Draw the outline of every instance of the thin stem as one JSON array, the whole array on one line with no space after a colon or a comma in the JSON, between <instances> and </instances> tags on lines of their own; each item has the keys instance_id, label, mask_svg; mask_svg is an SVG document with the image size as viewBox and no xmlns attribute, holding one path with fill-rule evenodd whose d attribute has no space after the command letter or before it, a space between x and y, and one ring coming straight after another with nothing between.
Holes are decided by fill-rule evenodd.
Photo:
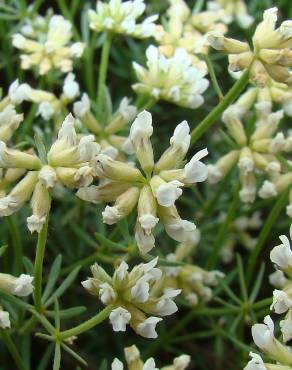
<instances>
[{"instance_id":1,"label":"thin stem","mask_svg":"<svg viewBox=\"0 0 292 370\"><path fill-rule=\"evenodd\" d=\"M113 308L110 304L109 306L106 307L96 315L90 319L77 326L67 330L59 333L58 337L60 340L64 340L68 338L73 336L77 336L82 333L89 330L102 322L106 319L107 319L109 315Z\"/></svg>"},{"instance_id":2,"label":"thin stem","mask_svg":"<svg viewBox=\"0 0 292 370\"><path fill-rule=\"evenodd\" d=\"M27 370L15 345L10 336L6 330L0 329L0 334L2 339L10 353L14 361L14 363L17 367L20 370Z\"/></svg>"},{"instance_id":3,"label":"thin stem","mask_svg":"<svg viewBox=\"0 0 292 370\"><path fill-rule=\"evenodd\" d=\"M207 54L200 54L200 58L204 60L207 66L211 81L215 91L220 101L224 98L224 96L221 90L218 82L216 76L213 66L213 65L210 59Z\"/></svg>"},{"instance_id":4,"label":"thin stem","mask_svg":"<svg viewBox=\"0 0 292 370\"><path fill-rule=\"evenodd\" d=\"M102 47L101 58L99 73L98 80L98 90L97 99L99 111L101 111L102 107L103 98L104 92L104 88L106 81L108 65L110 50L111 46L112 36L110 33L106 33L106 36Z\"/></svg>"},{"instance_id":5,"label":"thin stem","mask_svg":"<svg viewBox=\"0 0 292 370\"><path fill-rule=\"evenodd\" d=\"M282 209L285 205L287 201L288 194L290 189L288 189L281 194L271 211L262 228L258 238L256 244L249 257L247 267L246 277L247 285L251 283L252 278L257 259L261 251L264 246L266 240L270 233L273 229L273 226L277 219Z\"/></svg>"},{"instance_id":6,"label":"thin stem","mask_svg":"<svg viewBox=\"0 0 292 370\"><path fill-rule=\"evenodd\" d=\"M48 226L49 214L46 219L46 221L38 235L38 239L37 243L35 260L34 269L34 287L35 285L34 294L34 299L35 307L36 311L41 312L42 304L41 300L42 294L42 281L43 263L44 257L47 238Z\"/></svg>"},{"instance_id":7,"label":"thin stem","mask_svg":"<svg viewBox=\"0 0 292 370\"><path fill-rule=\"evenodd\" d=\"M19 231L18 226L14 217L10 216L6 218L11 236L12 240L12 244L14 249L14 256L15 260L14 261L16 274L20 274L22 267L22 243Z\"/></svg>"},{"instance_id":8,"label":"thin stem","mask_svg":"<svg viewBox=\"0 0 292 370\"><path fill-rule=\"evenodd\" d=\"M191 143L193 144L212 126L227 107L236 99L247 84L249 80L249 69L247 69L242 75L239 80L235 83L229 91L221 101L191 132Z\"/></svg>"},{"instance_id":9,"label":"thin stem","mask_svg":"<svg viewBox=\"0 0 292 370\"><path fill-rule=\"evenodd\" d=\"M149 110L156 104L157 100L155 98L151 97L150 97L148 101L140 108L139 107L139 111L148 110Z\"/></svg>"}]
</instances>

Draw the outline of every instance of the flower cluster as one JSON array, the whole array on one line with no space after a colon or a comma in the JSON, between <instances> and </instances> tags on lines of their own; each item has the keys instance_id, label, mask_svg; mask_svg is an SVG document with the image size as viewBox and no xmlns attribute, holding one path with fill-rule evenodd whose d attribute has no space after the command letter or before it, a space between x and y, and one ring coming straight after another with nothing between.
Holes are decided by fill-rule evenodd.
<instances>
[{"instance_id":1,"label":"flower cluster","mask_svg":"<svg viewBox=\"0 0 292 370\"><path fill-rule=\"evenodd\" d=\"M284 134L278 131L278 126L280 121L283 116L283 111L279 111L269 114L263 119L257 119L254 130L249 136L242 122L242 111L238 105L232 105L224 113L222 118L228 130L228 133L235 142L234 149L219 159L215 165L209 165L209 183L215 183L219 181L237 164L239 171L239 176L242 187L239 194L242 202L251 203L255 200L257 191L256 182L256 175L259 173L264 174L276 184L268 186L271 182L266 179L259 191L259 197L266 198L278 194L286 186L291 182L291 172L286 172L276 155L282 152L291 152L292 148L291 136L285 138Z\"/></svg>"},{"instance_id":2,"label":"flower cluster","mask_svg":"<svg viewBox=\"0 0 292 370\"><path fill-rule=\"evenodd\" d=\"M128 35L138 38L147 38L153 36L155 28L154 22L158 19L158 15L153 15L147 18L141 23L137 23L137 19L144 13L146 6L143 0L136 0L123 2L120 0L111 0L107 3L97 0L96 11L92 10L88 11L89 20L91 29L97 32L107 31L113 33Z\"/></svg>"},{"instance_id":3,"label":"flower cluster","mask_svg":"<svg viewBox=\"0 0 292 370\"><path fill-rule=\"evenodd\" d=\"M270 254L271 261L275 264L277 271L273 275L271 280L279 289L274 290L273 295L273 301L271 308L278 314L286 313L284 320L280 321L280 328L282 336L282 340L275 339L274 330L274 323L269 315L264 318L264 324L255 324L252 328L252 335L255 343L269 358L278 364L264 363L260 355L252 353L250 354L252 358L245 368L245 370L258 370L283 369L290 369L292 365L292 358L291 349L286 344L292 337L292 254L289 239L284 235L280 236L281 244L273 248ZM290 228L290 239L292 236L292 228Z\"/></svg>"},{"instance_id":4,"label":"flower cluster","mask_svg":"<svg viewBox=\"0 0 292 370\"><path fill-rule=\"evenodd\" d=\"M228 238L226 238L222 247L220 253L221 258L224 263L230 263L234 258L235 250L238 244L244 247L248 250L252 250L255 246L258 239L252 236L252 231L257 230L262 226L263 222L260 216L260 212L254 212L251 216L245 215L238 217L233 221L229 227L228 234ZM226 218L226 214L221 214L219 218L219 222L224 222Z\"/></svg>"},{"instance_id":5,"label":"flower cluster","mask_svg":"<svg viewBox=\"0 0 292 370\"><path fill-rule=\"evenodd\" d=\"M146 49L147 65L147 69L135 62L133 64L139 82L133 85L133 89L138 93L148 95L157 100L165 100L184 107L195 109L202 105L204 101L202 95L206 90L209 84L208 80L204 78L205 72L193 66L191 57L187 53L185 49L179 48L175 50L174 55L169 58L160 53L157 47L151 45Z\"/></svg>"},{"instance_id":6,"label":"flower cluster","mask_svg":"<svg viewBox=\"0 0 292 370\"><path fill-rule=\"evenodd\" d=\"M83 52L85 45L80 42L70 43L72 36L72 25L69 21L64 19L62 15L52 15L44 28L44 32L35 32L30 24L30 32L28 32L28 27L22 28L23 33L17 33L13 35L12 44L23 52L21 55L21 67L24 69L29 69L35 67L38 71L40 75L44 75L52 69L56 69L66 73L72 70L73 63L72 58L80 58Z\"/></svg>"},{"instance_id":7,"label":"flower cluster","mask_svg":"<svg viewBox=\"0 0 292 370\"><path fill-rule=\"evenodd\" d=\"M94 140L93 136L89 135L78 138L74 126L75 120L72 115L68 115L65 119L59 131L57 140L52 145L48 153L42 153L38 156L33 153L24 152L14 149L9 149L3 141L0 141L0 169L23 169L27 171L23 179L16 184L9 194L4 197L0 198L0 216L8 216L12 214L22 207L25 202L31 198L31 205L33 213L27 220L29 228L31 232L40 231L45 221L50 208L50 192L58 182L70 188L76 188L89 185L93 181L92 169L89 163L99 151L100 147Z\"/></svg>"},{"instance_id":8,"label":"flower cluster","mask_svg":"<svg viewBox=\"0 0 292 370\"><path fill-rule=\"evenodd\" d=\"M159 370L156 366L153 358L150 358L144 363L141 358L140 353L137 347L134 344L133 346L124 348L124 352L128 370ZM173 364L162 368L160 370L183 370L187 368L190 362L190 356L186 355L182 355L174 359ZM124 368L123 364L119 359L115 358L111 366L111 370L123 370Z\"/></svg>"},{"instance_id":9,"label":"flower cluster","mask_svg":"<svg viewBox=\"0 0 292 370\"><path fill-rule=\"evenodd\" d=\"M190 142L189 127L186 120L177 126L170 140L170 146L162 155L158 161L154 163L153 149L150 140L153 130L151 113L143 110L137 117L131 126L129 144L132 148L141 167L141 171L127 163L115 160L104 154L97 155L93 164L93 169L98 177L107 180L98 186L93 186L77 190L77 194L80 198L94 203L105 202L115 202L113 206L107 206L102 214L104 223L111 225L119 221L131 213L136 206L138 215L136 224L135 237L138 246L142 253L146 253L154 247L155 243L153 230L160 219L170 237L180 242L188 239L189 234L194 231L195 225L191 222L181 219L174 202L182 195L182 187L205 181L208 175L207 167L200 160L208 154L207 149L203 149L194 155L191 160L182 167Z\"/></svg>"},{"instance_id":10,"label":"flower cluster","mask_svg":"<svg viewBox=\"0 0 292 370\"><path fill-rule=\"evenodd\" d=\"M75 76L73 73L69 73L64 79L63 90L61 96L58 98L54 93L39 89L35 89L26 83L18 85L18 89L22 92L23 95L22 100L27 101L34 103L38 105L37 115L40 115L45 121L49 120L53 117L58 121L60 120L60 116L64 118L68 112L66 108L79 94L79 84L75 80ZM57 127L58 127L61 122L58 122Z\"/></svg>"},{"instance_id":11,"label":"flower cluster","mask_svg":"<svg viewBox=\"0 0 292 370\"><path fill-rule=\"evenodd\" d=\"M98 296L104 305L110 305L112 308L109 318L114 331L125 331L128 323L138 335L148 338L156 338L157 334L155 328L158 322L162 321L162 317L171 315L177 311L177 307L173 300L180 292L180 290L175 290L165 286L163 295L156 296L155 284L162 278L162 271L155 267L158 261L158 257L148 263L136 265L129 273L129 267L127 263L122 261L115 271L112 277L100 266L97 263L90 268L94 277L82 282L83 287L92 294Z\"/></svg>"},{"instance_id":12,"label":"flower cluster","mask_svg":"<svg viewBox=\"0 0 292 370\"><path fill-rule=\"evenodd\" d=\"M194 248L198 243L200 236L200 232L196 229L186 242L180 243L176 248L174 252L166 256L167 260L174 265L166 267L163 267L164 274L158 285L162 290L164 286L168 286L174 289L181 289L181 295L186 301L188 303L193 306L210 301L212 297L212 288L218 284L219 279L225 275L219 271L207 271L193 264L191 256L194 252Z\"/></svg>"},{"instance_id":13,"label":"flower cluster","mask_svg":"<svg viewBox=\"0 0 292 370\"><path fill-rule=\"evenodd\" d=\"M200 53L208 53L208 45L205 34L207 30L217 29L223 32L227 31L227 29L223 24L218 22L222 19L225 13L224 10L208 11L195 15L191 15L191 10L185 2L184 0L170 0L170 5L167 12L167 24L165 19L163 24L156 27L156 31L154 36L159 45L159 50L165 57L172 57L178 48L184 49L188 54L192 61L192 65L206 73L207 73L207 67L204 61L200 60L197 55Z\"/></svg>"},{"instance_id":14,"label":"flower cluster","mask_svg":"<svg viewBox=\"0 0 292 370\"><path fill-rule=\"evenodd\" d=\"M224 17L225 22L229 24L231 22L235 20L239 26L245 29L249 28L254 22L254 18L248 14L247 6L243 0L216 0L212 1L208 1L207 5L208 9L215 11L220 11L218 10L224 9L226 13Z\"/></svg>"},{"instance_id":15,"label":"flower cluster","mask_svg":"<svg viewBox=\"0 0 292 370\"><path fill-rule=\"evenodd\" d=\"M82 96L80 101L75 102L73 108L75 116L79 119L89 132L95 135L96 139L100 144L102 149L102 153L107 155L114 159L118 157L121 152L127 152L127 146L126 137L118 134L123 131L136 116L137 112L137 108L133 105L131 105L128 98L124 97L121 101L117 110L113 114L107 123L103 124L99 122L91 111L90 106L90 101L88 96L85 92Z\"/></svg>"},{"instance_id":16,"label":"flower cluster","mask_svg":"<svg viewBox=\"0 0 292 370\"><path fill-rule=\"evenodd\" d=\"M286 21L282 22L280 27L276 28L277 16L277 8L272 8L265 11L263 16L263 20L256 28L253 38L253 49L251 49L247 42L242 42L231 38L227 38L218 32L209 32L208 39L212 47L229 55L229 67L231 71L236 72L241 71L250 67L250 77L256 84L262 87L266 86L270 77L278 82L292 85L292 77L289 69L292 62L292 53L291 49L292 45L292 21Z\"/></svg>"}]
</instances>

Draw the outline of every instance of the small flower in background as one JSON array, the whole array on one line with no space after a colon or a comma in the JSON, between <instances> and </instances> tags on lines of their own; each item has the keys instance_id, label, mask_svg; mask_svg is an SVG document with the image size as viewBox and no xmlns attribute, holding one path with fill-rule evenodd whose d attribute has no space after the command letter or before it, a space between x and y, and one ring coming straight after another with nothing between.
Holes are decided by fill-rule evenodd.
<instances>
[{"instance_id":1,"label":"small flower in background","mask_svg":"<svg viewBox=\"0 0 292 370\"><path fill-rule=\"evenodd\" d=\"M74 127L75 121L72 115L68 115L65 119L58 133L58 138L52 145L48 153L42 153L41 158L34 154L24 152L14 149L9 149L4 142L0 142L0 169L23 169L27 171L23 179L16 184L8 195L0 198L0 216L8 216L14 213L18 210L31 198L31 205L33 213L27 220L28 226L31 232L35 231L40 232L50 209L50 193L57 183L60 183L66 187L72 188L76 188L89 185L93 180L93 175L90 162L97 153L99 153L100 147L94 140L92 135L83 136L78 138Z\"/></svg>"},{"instance_id":2,"label":"small flower in background","mask_svg":"<svg viewBox=\"0 0 292 370\"><path fill-rule=\"evenodd\" d=\"M0 273L0 288L9 293L16 296L22 297L30 295L33 291L33 287L32 283L34 278L30 275L22 274L18 277L15 277L9 274Z\"/></svg>"},{"instance_id":3,"label":"small flower in background","mask_svg":"<svg viewBox=\"0 0 292 370\"><path fill-rule=\"evenodd\" d=\"M244 0L215 0L213 1L207 1L207 8L214 11L219 11L223 8L226 13L223 19L228 24L234 21L236 21L241 28L246 29L251 27L255 19L250 15L248 13L247 7Z\"/></svg>"},{"instance_id":4,"label":"small flower in background","mask_svg":"<svg viewBox=\"0 0 292 370\"><path fill-rule=\"evenodd\" d=\"M270 369L265 365L269 365L264 363L260 355L256 353L250 352L249 355L252 358L244 368L244 370L266 370ZM273 364L272 366L274 366Z\"/></svg>"},{"instance_id":5,"label":"small flower in background","mask_svg":"<svg viewBox=\"0 0 292 370\"><path fill-rule=\"evenodd\" d=\"M181 219L174 202L182 195L182 187L187 187L206 180L207 176L207 166L200 161L209 153L206 148L195 154L189 162L183 163L190 144L189 126L186 121L179 124L170 140L170 146L155 164L152 145L150 139L153 132L152 117L148 111L142 111L137 117L131 126L129 147L131 145L142 170L121 161L114 160L107 155L101 154L95 158L94 172L99 178L107 180L100 185L79 189L77 194L81 199L95 203L106 202L114 202L114 206L107 206L102 213L103 221L111 226L127 216L137 207L137 218L135 234L136 241L141 252L146 253L154 247L155 241L153 229L160 220L169 236L179 242L187 240L189 235L194 231L195 225L191 222Z\"/></svg>"},{"instance_id":6,"label":"small flower in background","mask_svg":"<svg viewBox=\"0 0 292 370\"><path fill-rule=\"evenodd\" d=\"M149 358L145 363L141 358L140 353L138 349L134 344L130 347L125 347L124 352L128 370L159 370L156 366L153 358ZM169 365L165 367L160 368L160 370L179 370L183 370L187 368L190 362L190 356L186 355L182 355L175 358L172 365ZM115 358L111 366L111 370L125 370L124 366L122 362L116 358Z\"/></svg>"},{"instance_id":7,"label":"small flower in background","mask_svg":"<svg viewBox=\"0 0 292 370\"><path fill-rule=\"evenodd\" d=\"M167 255L166 258L169 262L174 264L173 266L161 267L164 273L157 285L156 290L158 292L166 286L176 289L181 289L181 296L185 299L187 303L193 306L207 302L212 299L212 287L215 287L218 283L220 279L224 277L224 274L219 271L207 271L193 263L191 256L200 239L200 232L196 229L190 236L188 240L178 245L173 253Z\"/></svg>"},{"instance_id":8,"label":"small flower in background","mask_svg":"<svg viewBox=\"0 0 292 370\"><path fill-rule=\"evenodd\" d=\"M230 263L234 259L235 255L235 250L238 245L243 246L246 250L251 251L255 246L258 239L252 236L252 231L259 230L263 223L261 216L259 212L254 212L253 214L245 216L245 215L235 218L233 222L231 222L228 231L228 238L226 238L221 249L220 254L223 263ZM226 214L221 213L219 222L223 222L226 218Z\"/></svg>"},{"instance_id":9,"label":"small flower in background","mask_svg":"<svg viewBox=\"0 0 292 370\"><path fill-rule=\"evenodd\" d=\"M185 49L180 48L176 49L173 56L168 58L161 54L156 46L151 45L146 49L147 65L147 69L134 62L133 66L139 82L132 86L135 91L139 94L145 94L150 96L156 100L164 100L180 106L194 109L199 107L204 103L204 99L202 95L208 87L209 81L204 78L205 72L193 66L191 57L187 53Z\"/></svg>"},{"instance_id":10,"label":"small flower in background","mask_svg":"<svg viewBox=\"0 0 292 370\"><path fill-rule=\"evenodd\" d=\"M107 31L113 33L128 35L137 38L147 38L153 36L155 28L154 22L158 19L158 15L153 15L147 18L141 23L137 23L137 20L145 11L146 6L143 0L136 0L124 2L120 0L111 0L107 3L97 0L96 11L90 9L88 12L89 21L89 25L92 30L99 32Z\"/></svg>"},{"instance_id":11,"label":"small flower in background","mask_svg":"<svg viewBox=\"0 0 292 370\"><path fill-rule=\"evenodd\" d=\"M85 92L82 96L80 101L75 102L73 108L75 116L80 120L90 133L94 134L101 147L101 153L105 154L114 159L124 159L120 152L131 152L131 148L126 137L119 134L122 131L126 129L129 124L133 121L137 113L137 108L133 105L131 105L129 100L126 96L122 99L117 110L113 113L108 121L104 124L99 122L95 115L91 112L90 105L90 101L88 96Z\"/></svg>"},{"instance_id":12,"label":"small flower in background","mask_svg":"<svg viewBox=\"0 0 292 370\"><path fill-rule=\"evenodd\" d=\"M291 152L292 148L292 142L289 136L285 137L283 133L278 131L278 126L283 116L283 110L268 114L264 119L257 119L254 125L254 131L248 136L241 119L242 111L238 105L231 105L224 113L222 118L227 128L229 134L234 142L234 148L227 154L223 156L213 165L208 165L209 173L208 181L213 184L223 179L226 174L237 164L239 171L239 178L241 183L240 198L243 203L253 203L257 195L256 178L260 175L266 175L270 180L265 180L259 191L259 197L266 198L275 196L286 187L287 187L292 179L290 172L285 173L286 169L277 158L277 154Z\"/></svg>"},{"instance_id":13,"label":"small flower in background","mask_svg":"<svg viewBox=\"0 0 292 370\"><path fill-rule=\"evenodd\" d=\"M199 59L198 54L208 52L208 43L206 39L205 32L206 28L213 29L219 27L224 32L224 25L220 26L216 23L221 17L220 11L213 12L205 12L192 16L191 11L185 1L169 0L170 5L167 11L167 17L162 24L157 26L156 28L154 37L159 45L159 52L166 57L172 57L178 48L182 48L187 52L189 57L192 61L192 65L200 70L205 74L207 73L207 67L205 62ZM204 21L199 19L200 17L204 18ZM216 16L211 16L216 14Z\"/></svg>"},{"instance_id":14,"label":"small flower in background","mask_svg":"<svg viewBox=\"0 0 292 370\"><path fill-rule=\"evenodd\" d=\"M18 85L17 89L24 92L23 99L24 101L28 101L34 103L38 105L37 115L39 115L46 121L54 118L57 128L61 124L60 119L68 114L67 106L79 96L79 84L75 80L75 76L73 73L69 73L64 80L62 95L58 98L54 93L47 91L39 89L35 89L26 83L19 85L17 80L16 82Z\"/></svg>"},{"instance_id":15,"label":"small flower in background","mask_svg":"<svg viewBox=\"0 0 292 370\"><path fill-rule=\"evenodd\" d=\"M277 8L274 7L265 11L263 16L263 20L256 28L253 38L253 49L251 49L247 42L243 42L233 39L224 37L223 34L214 31L209 33L208 40L213 48L229 55L229 69L233 72L238 72L250 68L250 77L258 86L263 87L267 85L270 77L277 82L284 83L288 85L292 85L292 77L289 69L292 61L292 40L291 31L292 25L291 21L283 21L280 26L276 29L277 15Z\"/></svg>"},{"instance_id":16,"label":"small flower in background","mask_svg":"<svg viewBox=\"0 0 292 370\"><path fill-rule=\"evenodd\" d=\"M6 329L11 327L10 317L9 316L9 312L5 311L0 304L0 328L2 329Z\"/></svg>"},{"instance_id":17,"label":"small flower in background","mask_svg":"<svg viewBox=\"0 0 292 370\"><path fill-rule=\"evenodd\" d=\"M12 40L13 46L19 49L24 53L20 55L21 61L21 68L26 69L36 68L40 75L44 75L52 69L57 69L64 73L70 72L73 67L73 58L80 58L86 45L80 42L71 43L72 33L72 24L61 15L52 15L48 18L37 18L36 22L33 22L27 24L22 27L21 32L13 35ZM34 23L38 24L41 23L42 33L40 28L34 30Z\"/></svg>"},{"instance_id":18,"label":"small flower in background","mask_svg":"<svg viewBox=\"0 0 292 370\"><path fill-rule=\"evenodd\" d=\"M157 334L155 328L158 322L162 321L161 317L171 315L177 311L177 307L173 300L180 292L180 290L175 290L165 286L163 294L159 295L155 295L155 286L162 276L162 272L159 268L155 267L158 261L158 257L148 263L136 265L131 271L128 271L129 267L126 262L122 261L116 269L112 277L100 266L97 263L90 268L94 277L82 282L83 287L92 294L98 296L104 305L111 305L112 309L109 318L114 331L125 331L128 323L138 335L148 338L156 338Z\"/></svg>"}]
</instances>

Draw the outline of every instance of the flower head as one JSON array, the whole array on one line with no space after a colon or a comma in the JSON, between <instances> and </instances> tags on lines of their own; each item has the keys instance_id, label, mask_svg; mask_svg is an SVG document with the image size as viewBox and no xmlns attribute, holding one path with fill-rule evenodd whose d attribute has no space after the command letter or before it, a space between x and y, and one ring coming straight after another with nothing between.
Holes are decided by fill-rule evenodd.
<instances>
[{"instance_id":1,"label":"flower head","mask_svg":"<svg viewBox=\"0 0 292 370\"><path fill-rule=\"evenodd\" d=\"M159 219L163 224L166 231L174 240L185 241L194 230L196 226L191 222L181 219L174 203L182 194L182 187L189 186L207 179L207 169L201 160L208 154L206 148L194 155L190 162L184 164L184 159L190 143L189 128L185 121L178 125L170 141L170 146L161 156L159 160L155 163L150 137L153 131L151 113L144 111L138 114L131 127L129 139L141 168L141 170L126 163L113 159L106 155L100 153L95 159L94 171L98 176L107 180L107 182L96 187L91 187L87 189L80 189L77 194L81 198L95 203L100 202L114 202L113 206L106 206L103 215L103 222L112 225L128 215L137 207L137 219L135 236L139 249L145 254L154 247L155 242L153 230Z\"/></svg>"},{"instance_id":2,"label":"flower head","mask_svg":"<svg viewBox=\"0 0 292 370\"><path fill-rule=\"evenodd\" d=\"M138 38L147 38L153 36L155 28L154 22L158 17L156 14L148 17L141 23L137 23L137 19L144 13L146 6L143 0L136 0L124 2L120 0L111 0L107 3L100 1L97 2L96 11L92 10L88 11L89 20L91 29L98 32L108 31L114 33L128 35Z\"/></svg>"},{"instance_id":3,"label":"flower head","mask_svg":"<svg viewBox=\"0 0 292 370\"><path fill-rule=\"evenodd\" d=\"M148 263L135 266L130 272L129 266L123 261L116 269L112 277L105 272L102 267L96 264L91 267L93 277L87 280L82 282L83 287L89 291L90 293L99 297L103 304L113 306L109 318L114 331L125 331L128 323L139 335L149 338L156 338L157 334L155 329L158 322L162 320L160 316L165 316L173 314L177 311L177 307L173 300L180 292L180 290L167 289L162 295L156 295L155 286L162 276L162 271L156 267L158 257Z\"/></svg>"},{"instance_id":4,"label":"flower head","mask_svg":"<svg viewBox=\"0 0 292 370\"><path fill-rule=\"evenodd\" d=\"M178 105L194 109L202 105L204 101L202 96L209 84L208 80L203 77L205 73L193 66L192 61L185 50L180 48L176 49L174 55L170 57L165 57L156 46L151 45L146 49L147 65L147 69L136 63L132 63L139 82L133 85L133 89L137 92L143 94L147 94L158 100L165 100Z\"/></svg>"},{"instance_id":5,"label":"flower head","mask_svg":"<svg viewBox=\"0 0 292 370\"><path fill-rule=\"evenodd\" d=\"M270 77L277 82L284 83L288 85L292 85L292 78L289 69L291 65L292 57L292 53L291 49L292 45L291 21L284 21L277 29L276 26L278 9L274 7L265 11L263 16L263 20L256 28L253 38L253 48L251 49L247 43L238 41L234 39L224 37L221 33L215 32L211 32L207 38L213 48L223 52L229 54L229 67L231 71L235 72L250 68L250 77L256 84L262 87L266 86Z\"/></svg>"},{"instance_id":6,"label":"flower head","mask_svg":"<svg viewBox=\"0 0 292 370\"><path fill-rule=\"evenodd\" d=\"M52 69L57 69L64 73L70 72L72 69L72 58L80 58L83 52L85 46L82 42L71 43L70 41L72 37L72 27L71 23L60 15L52 15L45 25L43 32L33 32L27 33L25 28L20 31L23 33L17 33L13 35L12 44L23 52L21 55L21 67L24 69L36 68L42 76Z\"/></svg>"}]
</instances>

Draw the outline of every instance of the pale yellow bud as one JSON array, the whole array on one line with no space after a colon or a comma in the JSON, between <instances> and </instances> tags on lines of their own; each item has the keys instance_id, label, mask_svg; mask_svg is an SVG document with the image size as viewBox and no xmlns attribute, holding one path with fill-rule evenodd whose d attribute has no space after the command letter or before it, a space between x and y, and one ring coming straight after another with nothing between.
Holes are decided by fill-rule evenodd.
<instances>
[{"instance_id":1,"label":"pale yellow bud","mask_svg":"<svg viewBox=\"0 0 292 370\"><path fill-rule=\"evenodd\" d=\"M125 357L128 367L129 370L139 370L143 368L143 363L140 357L140 353L138 349L134 344L133 346L129 347L127 347L124 349Z\"/></svg>"},{"instance_id":2,"label":"pale yellow bud","mask_svg":"<svg viewBox=\"0 0 292 370\"><path fill-rule=\"evenodd\" d=\"M103 154L99 154L92 162L94 172L97 176L104 177L108 178L114 181L136 182L145 182L145 179L140 171L136 168L134 168L128 164L118 161L112 159L108 156Z\"/></svg>"},{"instance_id":3,"label":"pale yellow bud","mask_svg":"<svg viewBox=\"0 0 292 370\"><path fill-rule=\"evenodd\" d=\"M24 168L30 170L36 170L40 169L41 165L41 162L38 157L35 156L18 150L12 149L7 148L6 144L4 142L0 141L0 167L3 168Z\"/></svg>"},{"instance_id":4,"label":"pale yellow bud","mask_svg":"<svg viewBox=\"0 0 292 370\"><path fill-rule=\"evenodd\" d=\"M138 201L140 190L136 187L131 187L119 196L112 207L106 206L105 210L102 213L104 223L111 225L117 222L131 213Z\"/></svg>"},{"instance_id":5,"label":"pale yellow bud","mask_svg":"<svg viewBox=\"0 0 292 370\"><path fill-rule=\"evenodd\" d=\"M228 54L240 54L246 52L250 50L248 43L239 41L234 39L225 37L222 33L215 31L213 31L208 33L207 38L208 41L214 49L224 52Z\"/></svg>"},{"instance_id":6,"label":"pale yellow bud","mask_svg":"<svg viewBox=\"0 0 292 370\"><path fill-rule=\"evenodd\" d=\"M45 185L41 182L39 180L35 187L31 200L32 216L28 217L27 220L28 227L31 233L36 232L40 232L44 224L49 213L51 203L50 198L49 192Z\"/></svg>"},{"instance_id":7,"label":"pale yellow bud","mask_svg":"<svg viewBox=\"0 0 292 370\"><path fill-rule=\"evenodd\" d=\"M82 188L79 189L76 194L80 199L94 203L100 203L102 202L107 203L115 201L117 197L123 193L129 188L129 184L114 182L107 182L109 183L102 184L98 186L93 185L88 187Z\"/></svg>"}]
</instances>

